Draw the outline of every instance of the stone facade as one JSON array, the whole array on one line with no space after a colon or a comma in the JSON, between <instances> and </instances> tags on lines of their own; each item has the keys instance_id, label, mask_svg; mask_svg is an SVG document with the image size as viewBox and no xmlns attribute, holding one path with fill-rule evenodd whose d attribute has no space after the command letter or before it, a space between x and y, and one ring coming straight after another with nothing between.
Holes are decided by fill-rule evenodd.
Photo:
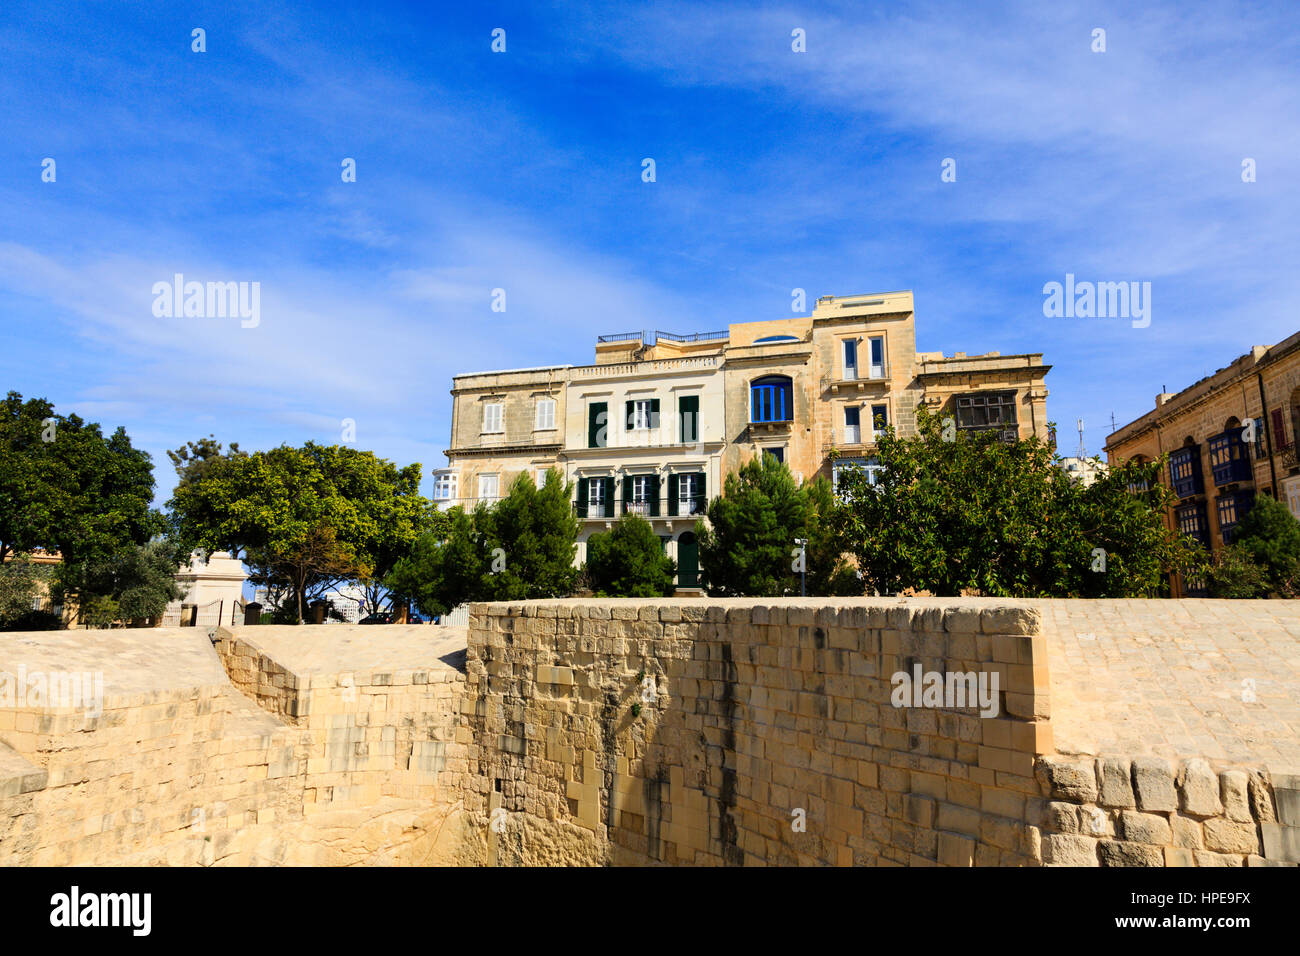
<instances>
[{"instance_id":1,"label":"stone facade","mask_svg":"<svg viewBox=\"0 0 1300 956\"><path fill-rule=\"evenodd\" d=\"M496 864L1043 865L1262 865L1300 862L1295 764L1300 757L1300 678L1294 656L1296 607L1255 609L1230 629L1213 604L1094 601L1009 603L984 600L773 600L764 601L548 602L474 607L467 669L469 765L464 798L473 858ZM998 673L1001 687L999 715L981 718L972 707L898 708L891 701L891 676L918 666L926 671ZM1188 654L1174 642L1159 653L1172 687L1167 696L1133 690L1120 665L1110 680L1075 655L1081 645L1141 667L1148 617L1188 636ZM1237 690L1239 677L1230 666L1210 677L1198 663L1215 642L1254 674L1254 662L1236 646L1254 646L1275 687L1250 700L1227 727L1203 712ZM1142 745L1129 742L1125 720L1136 717ZM1199 677L1201 697L1180 696ZM1109 709L1109 720L1098 720L1093 701Z\"/></svg>"},{"instance_id":2,"label":"stone facade","mask_svg":"<svg viewBox=\"0 0 1300 956\"><path fill-rule=\"evenodd\" d=\"M478 373L457 376L453 382L453 412L451 446L447 451L450 468L435 470L435 496L444 508L458 503L470 507L481 501L491 503L505 494L518 475L527 472L536 480L550 468L555 467L564 444L565 394L568 366ZM453 483L439 486L439 480Z\"/></svg>"},{"instance_id":3,"label":"stone facade","mask_svg":"<svg viewBox=\"0 0 1300 956\"><path fill-rule=\"evenodd\" d=\"M1184 530L1214 553L1222 549L1231 536L1231 526L1248 509L1256 493L1280 499L1300 518L1300 464L1296 452L1296 438L1300 424L1300 332L1271 347L1257 346L1225 367L1176 394L1162 393L1156 397L1156 408L1110 435L1104 448L1111 463L1134 458L1150 462L1168 454L1172 458L1161 479L1173 488L1179 500L1167 513L1167 526ZM1204 584L1175 575L1170 583L1172 596L1204 595Z\"/></svg>"},{"instance_id":4,"label":"stone facade","mask_svg":"<svg viewBox=\"0 0 1300 956\"><path fill-rule=\"evenodd\" d=\"M391 655L364 653L372 667L353 667L354 628L336 627L218 629L195 628L59 632L6 636L0 670L14 676L100 675L102 694L97 705L17 698L0 707L0 865L418 864L451 860L452 779L464 763L453 739L464 684L458 655L464 631L435 641L429 627L388 627ZM327 659L344 665L344 671L316 666Z\"/></svg>"},{"instance_id":5,"label":"stone facade","mask_svg":"<svg viewBox=\"0 0 1300 956\"><path fill-rule=\"evenodd\" d=\"M555 465L585 499L575 503L583 523L577 560L582 562L589 534L606 529L627 509L650 518L670 555L689 569L678 585L694 585L694 509L721 492L725 477L756 456L768 451L787 461L797 478L834 477L835 467L869 463L876 447L876 417L903 435L915 434L917 405L954 418L957 428L995 429L1011 438L1047 437L1044 378L1049 369L1040 354L943 357L941 352L917 353L912 292L820 298L810 316L732 324L724 331L681 336L660 332L605 335L597 341L594 364L456 376L449 467L436 472L435 496L445 505L472 504L504 495L517 475ZM557 395L558 431L537 429L538 404ZM592 480L602 482L595 512L589 506ZM694 429L684 430L685 416L694 416Z\"/></svg>"},{"instance_id":6,"label":"stone facade","mask_svg":"<svg viewBox=\"0 0 1300 956\"><path fill-rule=\"evenodd\" d=\"M1300 864L1300 602L1003 601L992 599L672 599L651 601L553 601L473 606L470 631L429 627L266 627L10 634L0 654L0 671L102 674L99 713L28 699L0 703L0 864L603 865L1246 866ZM964 699L899 703L895 674L918 672L996 676L995 709Z\"/></svg>"}]
</instances>

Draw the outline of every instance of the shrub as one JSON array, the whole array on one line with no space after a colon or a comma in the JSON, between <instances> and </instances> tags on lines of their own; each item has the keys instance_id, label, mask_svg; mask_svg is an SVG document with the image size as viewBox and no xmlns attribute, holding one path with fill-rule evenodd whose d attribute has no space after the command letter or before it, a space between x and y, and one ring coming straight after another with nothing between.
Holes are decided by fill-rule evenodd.
<instances>
[{"instance_id":1,"label":"shrub","mask_svg":"<svg viewBox=\"0 0 1300 956\"><path fill-rule=\"evenodd\" d=\"M593 534L587 544L587 561L585 569L590 588L600 597L651 597L672 595L674 587L675 562L663 553L663 546L648 520L636 514L625 514L611 531Z\"/></svg>"}]
</instances>

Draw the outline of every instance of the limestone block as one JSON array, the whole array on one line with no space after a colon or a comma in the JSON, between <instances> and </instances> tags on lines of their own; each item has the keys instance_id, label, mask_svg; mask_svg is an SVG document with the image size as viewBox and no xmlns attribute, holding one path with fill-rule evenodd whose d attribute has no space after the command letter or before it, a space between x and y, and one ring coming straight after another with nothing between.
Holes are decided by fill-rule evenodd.
<instances>
[{"instance_id":1,"label":"limestone block","mask_svg":"<svg viewBox=\"0 0 1300 956\"><path fill-rule=\"evenodd\" d=\"M1166 812L1176 810L1178 805L1173 772L1169 762L1161 758L1145 756L1133 760L1133 775L1138 805L1143 810L1153 812Z\"/></svg>"},{"instance_id":2,"label":"limestone block","mask_svg":"<svg viewBox=\"0 0 1300 956\"><path fill-rule=\"evenodd\" d=\"M1194 758L1184 762L1177 780L1181 808L1184 813L1194 816L1205 817L1217 816L1222 813L1223 807L1219 797L1220 781L1204 759Z\"/></svg>"}]
</instances>

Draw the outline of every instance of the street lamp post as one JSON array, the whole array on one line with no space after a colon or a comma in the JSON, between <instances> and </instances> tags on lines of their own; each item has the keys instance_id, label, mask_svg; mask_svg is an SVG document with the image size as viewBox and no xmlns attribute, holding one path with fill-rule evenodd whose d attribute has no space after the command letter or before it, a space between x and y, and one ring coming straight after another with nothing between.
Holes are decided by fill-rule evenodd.
<instances>
[{"instance_id":1,"label":"street lamp post","mask_svg":"<svg viewBox=\"0 0 1300 956\"><path fill-rule=\"evenodd\" d=\"M807 539L795 539L795 543L799 546L800 552L801 597L806 596L806 549Z\"/></svg>"}]
</instances>

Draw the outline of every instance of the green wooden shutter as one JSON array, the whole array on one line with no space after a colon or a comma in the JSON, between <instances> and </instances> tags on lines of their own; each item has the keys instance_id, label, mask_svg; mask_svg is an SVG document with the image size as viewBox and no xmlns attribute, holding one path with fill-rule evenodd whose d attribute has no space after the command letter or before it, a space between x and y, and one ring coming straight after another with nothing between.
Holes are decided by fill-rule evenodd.
<instances>
[{"instance_id":1,"label":"green wooden shutter","mask_svg":"<svg viewBox=\"0 0 1300 956\"><path fill-rule=\"evenodd\" d=\"M632 501L633 495L633 480L632 476L625 476L623 480L623 497L624 507L620 513L626 513L626 505Z\"/></svg>"},{"instance_id":2,"label":"green wooden shutter","mask_svg":"<svg viewBox=\"0 0 1300 956\"><path fill-rule=\"evenodd\" d=\"M588 448L605 447L607 443L607 403L590 403L589 411ZM601 434L602 430L606 432L605 436Z\"/></svg>"},{"instance_id":3,"label":"green wooden shutter","mask_svg":"<svg viewBox=\"0 0 1300 956\"><path fill-rule=\"evenodd\" d=\"M613 477L609 477L601 479L604 484L604 517L610 517L614 516L614 496L615 486Z\"/></svg>"},{"instance_id":4,"label":"green wooden shutter","mask_svg":"<svg viewBox=\"0 0 1300 956\"><path fill-rule=\"evenodd\" d=\"M585 478L579 478L577 484L577 513L579 517L588 517L588 495L589 479Z\"/></svg>"},{"instance_id":5,"label":"green wooden shutter","mask_svg":"<svg viewBox=\"0 0 1300 956\"><path fill-rule=\"evenodd\" d=\"M678 510L679 476L674 473L669 475L668 480L668 516L677 516Z\"/></svg>"},{"instance_id":6,"label":"green wooden shutter","mask_svg":"<svg viewBox=\"0 0 1300 956\"><path fill-rule=\"evenodd\" d=\"M660 400L657 398L650 400L650 428L655 429L659 428L660 418Z\"/></svg>"},{"instance_id":7,"label":"green wooden shutter","mask_svg":"<svg viewBox=\"0 0 1300 956\"><path fill-rule=\"evenodd\" d=\"M679 398L680 441L684 443L699 441L699 396L691 395L684 395Z\"/></svg>"},{"instance_id":8,"label":"green wooden shutter","mask_svg":"<svg viewBox=\"0 0 1300 956\"><path fill-rule=\"evenodd\" d=\"M626 401L625 408L626 429L631 432L635 427L635 401Z\"/></svg>"},{"instance_id":9,"label":"green wooden shutter","mask_svg":"<svg viewBox=\"0 0 1300 956\"><path fill-rule=\"evenodd\" d=\"M658 516L660 512L659 489L660 491L660 477L657 475L652 475L649 482L650 512L650 516Z\"/></svg>"}]
</instances>

